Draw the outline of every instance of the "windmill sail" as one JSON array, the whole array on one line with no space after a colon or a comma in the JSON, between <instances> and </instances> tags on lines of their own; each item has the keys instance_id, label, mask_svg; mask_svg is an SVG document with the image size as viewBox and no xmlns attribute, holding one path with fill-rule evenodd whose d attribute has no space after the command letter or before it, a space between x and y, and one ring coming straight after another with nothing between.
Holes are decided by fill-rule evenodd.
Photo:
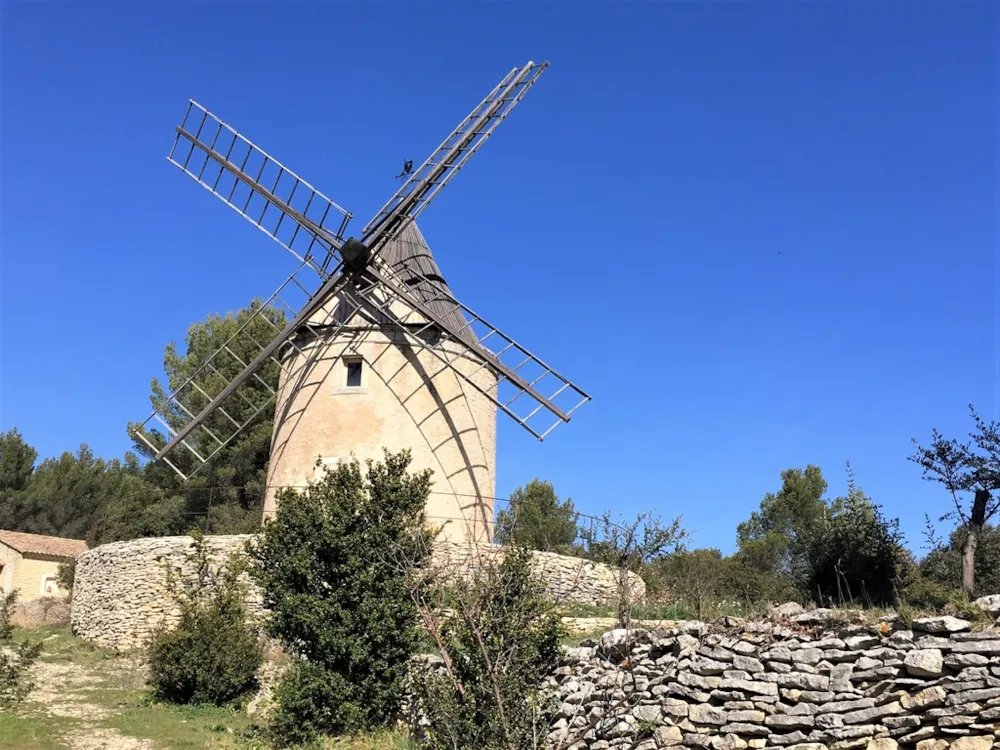
<instances>
[{"instance_id":1,"label":"windmill sail","mask_svg":"<svg viewBox=\"0 0 1000 750\"><path fill-rule=\"evenodd\" d=\"M415 219L461 169L520 101L549 65L545 62L538 64L529 61L524 67L512 69L490 93L451 133L406 181L376 214L364 229L364 243L376 251L394 237L406 225Z\"/></svg>"},{"instance_id":2,"label":"windmill sail","mask_svg":"<svg viewBox=\"0 0 1000 750\"><path fill-rule=\"evenodd\" d=\"M176 137L167 159L293 254L300 263L310 263L325 270L334 267L340 260L337 253L352 215L195 101L189 99L189 105L181 124L176 127Z\"/></svg>"},{"instance_id":3,"label":"windmill sail","mask_svg":"<svg viewBox=\"0 0 1000 750\"><path fill-rule=\"evenodd\" d=\"M171 392L154 399L154 410L144 421L131 429L132 434L149 449L155 458L163 460L185 479L206 464L270 407L275 398L278 373L289 350L302 351L294 335L297 331L308 330L315 336L335 336L345 325L333 311L316 304L315 287L340 289L348 277L341 276L325 281L310 263L304 262L266 300L253 306L234 334L216 351L197 365L195 371ZM291 323L283 323L287 317L292 317Z\"/></svg>"}]
</instances>

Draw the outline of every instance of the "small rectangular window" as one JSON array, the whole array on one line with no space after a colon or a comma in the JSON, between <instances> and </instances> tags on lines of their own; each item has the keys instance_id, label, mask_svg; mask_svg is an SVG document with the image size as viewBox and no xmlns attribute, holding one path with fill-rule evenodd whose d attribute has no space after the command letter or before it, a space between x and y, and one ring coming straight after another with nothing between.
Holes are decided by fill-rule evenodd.
<instances>
[{"instance_id":1,"label":"small rectangular window","mask_svg":"<svg viewBox=\"0 0 1000 750\"><path fill-rule=\"evenodd\" d=\"M360 387L362 383L362 361L358 360L354 361L346 361L346 387Z\"/></svg>"}]
</instances>

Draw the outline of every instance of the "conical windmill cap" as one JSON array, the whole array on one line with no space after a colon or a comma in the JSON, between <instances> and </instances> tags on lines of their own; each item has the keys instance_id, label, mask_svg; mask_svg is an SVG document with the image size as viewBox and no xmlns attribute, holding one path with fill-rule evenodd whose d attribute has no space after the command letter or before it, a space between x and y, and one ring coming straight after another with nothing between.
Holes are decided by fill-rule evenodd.
<instances>
[{"instance_id":1,"label":"conical windmill cap","mask_svg":"<svg viewBox=\"0 0 1000 750\"><path fill-rule=\"evenodd\" d=\"M443 276L439 267L425 239L415 221L411 221L379 254L383 262L390 266L397 276L407 287L412 294L454 330L460 332L464 343L478 349L480 345L466 318L458 307L454 296Z\"/></svg>"}]
</instances>

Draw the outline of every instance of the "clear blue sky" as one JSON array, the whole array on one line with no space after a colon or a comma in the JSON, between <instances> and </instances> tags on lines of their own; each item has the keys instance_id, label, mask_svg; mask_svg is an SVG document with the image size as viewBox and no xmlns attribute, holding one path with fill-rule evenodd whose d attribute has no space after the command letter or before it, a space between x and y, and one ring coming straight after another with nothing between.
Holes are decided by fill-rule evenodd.
<instances>
[{"instance_id":1,"label":"clear blue sky","mask_svg":"<svg viewBox=\"0 0 1000 750\"><path fill-rule=\"evenodd\" d=\"M2 20L2 429L17 426L45 457L85 442L107 457L129 447L124 424L148 414L148 383L161 369L163 346L209 312L230 310L274 289L288 265L284 251L164 160L188 97L197 99L356 214L356 232L391 192L403 159L421 160L513 65L549 58L551 69L420 221L455 293L592 393L595 400L541 444L500 415L498 496L538 474L588 512L683 514L698 543L732 548L735 525L777 486L781 469L818 463L837 494L845 489L843 462L851 460L862 488L901 520L911 545L919 547L923 513L946 511L946 498L907 461L911 437L968 432L967 403L994 419L998 414L997 88L998 20L995 2L515 3L5 2Z\"/></svg>"}]
</instances>

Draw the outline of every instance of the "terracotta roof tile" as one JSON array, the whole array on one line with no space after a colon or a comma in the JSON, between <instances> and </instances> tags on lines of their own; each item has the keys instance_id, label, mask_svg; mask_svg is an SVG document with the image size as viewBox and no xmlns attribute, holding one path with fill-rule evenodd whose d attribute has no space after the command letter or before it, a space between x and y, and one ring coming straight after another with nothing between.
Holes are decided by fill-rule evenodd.
<instances>
[{"instance_id":1,"label":"terracotta roof tile","mask_svg":"<svg viewBox=\"0 0 1000 750\"><path fill-rule=\"evenodd\" d=\"M72 539L3 530L0 530L0 542L22 553L29 553L70 558L74 558L86 550L87 546L84 541Z\"/></svg>"}]
</instances>

